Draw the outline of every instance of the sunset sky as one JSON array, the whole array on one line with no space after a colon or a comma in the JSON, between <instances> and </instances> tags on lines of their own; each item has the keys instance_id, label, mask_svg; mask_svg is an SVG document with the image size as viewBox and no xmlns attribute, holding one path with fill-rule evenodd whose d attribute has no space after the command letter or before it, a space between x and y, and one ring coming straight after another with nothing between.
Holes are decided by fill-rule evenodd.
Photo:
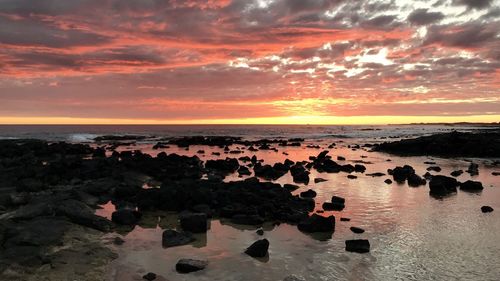
<instances>
[{"instance_id":1,"label":"sunset sky","mask_svg":"<svg viewBox=\"0 0 500 281\"><path fill-rule=\"evenodd\" d=\"M500 0L437 0L421 1L399 0L388 1L320 0L9 0L0 0L0 123L253 123L328 124L480 121L487 122L500 122Z\"/></svg>"}]
</instances>

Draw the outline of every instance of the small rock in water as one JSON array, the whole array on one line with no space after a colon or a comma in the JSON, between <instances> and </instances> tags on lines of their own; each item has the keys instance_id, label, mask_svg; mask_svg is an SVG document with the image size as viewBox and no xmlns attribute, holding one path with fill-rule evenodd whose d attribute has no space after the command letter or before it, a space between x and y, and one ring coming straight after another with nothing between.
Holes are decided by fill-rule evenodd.
<instances>
[{"instance_id":1,"label":"small rock in water","mask_svg":"<svg viewBox=\"0 0 500 281\"><path fill-rule=\"evenodd\" d=\"M450 175L454 177L457 177L461 175L462 173L463 175L463 170L457 170L450 173Z\"/></svg>"},{"instance_id":2,"label":"small rock in water","mask_svg":"<svg viewBox=\"0 0 500 281\"><path fill-rule=\"evenodd\" d=\"M454 178L449 177L440 175L435 175L437 176L432 176L432 177L429 183L430 193L432 195L442 196L446 195L450 193L456 192L457 188L456 188L459 184L457 180Z\"/></svg>"},{"instance_id":3,"label":"small rock in water","mask_svg":"<svg viewBox=\"0 0 500 281\"><path fill-rule=\"evenodd\" d=\"M415 174L411 174L410 176L409 174L407 181L408 181L408 185L412 187L417 187L421 185L425 185L426 184L426 180Z\"/></svg>"},{"instance_id":4,"label":"small rock in water","mask_svg":"<svg viewBox=\"0 0 500 281\"><path fill-rule=\"evenodd\" d=\"M188 273L198 271L205 269L208 264L208 261L204 260L186 259L182 259L177 262L176 267L176 271L180 273Z\"/></svg>"},{"instance_id":5,"label":"small rock in water","mask_svg":"<svg viewBox=\"0 0 500 281\"><path fill-rule=\"evenodd\" d=\"M366 253L370 251L370 244L368 240L364 239L358 239L354 240L346 240L345 243L346 247L345 248L346 251L360 253Z\"/></svg>"},{"instance_id":6,"label":"small rock in water","mask_svg":"<svg viewBox=\"0 0 500 281\"><path fill-rule=\"evenodd\" d=\"M468 166L467 172L472 176L478 175L479 173L479 168L478 164L474 163L470 163L469 168Z\"/></svg>"},{"instance_id":7,"label":"small rock in water","mask_svg":"<svg viewBox=\"0 0 500 281\"><path fill-rule=\"evenodd\" d=\"M390 179L386 179L384 182L387 184L392 184L392 180Z\"/></svg>"},{"instance_id":8,"label":"small rock in water","mask_svg":"<svg viewBox=\"0 0 500 281\"><path fill-rule=\"evenodd\" d=\"M440 172L442 169L438 166L431 166L427 168L427 171L431 171Z\"/></svg>"},{"instance_id":9,"label":"small rock in water","mask_svg":"<svg viewBox=\"0 0 500 281\"><path fill-rule=\"evenodd\" d=\"M123 225L134 225L138 222L141 217L141 213L135 210L129 209L121 209L112 213L112 221L118 224Z\"/></svg>"},{"instance_id":10,"label":"small rock in water","mask_svg":"<svg viewBox=\"0 0 500 281\"><path fill-rule=\"evenodd\" d=\"M313 215L306 219L302 221L298 224L298 229L301 231L310 233L319 232L333 232L335 229L335 217L333 216L325 217L315 214L313 214Z\"/></svg>"},{"instance_id":11,"label":"small rock in water","mask_svg":"<svg viewBox=\"0 0 500 281\"><path fill-rule=\"evenodd\" d=\"M257 234L262 236L264 234L264 230L261 228L257 230L256 233Z\"/></svg>"},{"instance_id":12,"label":"small rock in water","mask_svg":"<svg viewBox=\"0 0 500 281\"><path fill-rule=\"evenodd\" d=\"M319 183L327 181L326 179L320 178L315 178L314 181L315 183Z\"/></svg>"},{"instance_id":13,"label":"small rock in water","mask_svg":"<svg viewBox=\"0 0 500 281\"><path fill-rule=\"evenodd\" d=\"M488 206L482 206L481 209L482 212L485 213L493 212L494 210L492 207Z\"/></svg>"},{"instance_id":14,"label":"small rock in water","mask_svg":"<svg viewBox=\"0 0 500 281\"><path fill-rule=\"evenodd\" d=\"M350 227L350 230L354 233L360 234L365 232L365 230L361 228L357 227Z\"/></svg>"},{"instance_id":15,"label":"small rock in water","mask_svg":"<svg viewBox=\"0 0 500 281\"><path fill-rule=\"evenodd\" d=\"M500 176L500 172L492 172L492 175L495 176Z\"/></svg>"},{"instance_id":16,"label":"small rock in water","mask_svg":"<svg viewBox=\"0 0 500 281\"><path fill-rule=\"evenodd\" d=\"M350 218L341 217L340 220L341 221L350 221Z\"/></svg>"},{"instance_id":17,"label":"small rock in water","mask_svg":"<svg viewBox=\"0 0 500 281\"><path fill-rule=\"evenodd\" d=\"M269 242L267 239L263 239L255 242L245 250L245 253L252 257L264 257L268 254Z\"/></svg>"},{"instance_id":18,"label":"small rock in water","mask_svg":"<svg viewBox=\"0 0 500 281\"><path fill-rule=\"evenodd\" d=\"M466 182L460 183L460 189L464 191L475 192L483 190L483 186L481 182L468 180Z\"/></svg>"},{"instance_id":19,"label":"small rock in water","mask_svg":"<svg viewBox=\"0 0 500 281\"><path fill-rule=\"evenodd\" d=\"M185 245L190 243L194 241L195 240L190 233L186 232L179 232L175 230L169 229L168 229L163 232L162 237L162 244L164 248L171 247Z\"/></svg>"},{"instance_id":20,"label":"small rock in water","mask_svg":"<svg viewBox=\"0 0 500 281\"><path fill-rule=\"evenodd\" d=\"M350 179L357 179L357 176L353 175L347 175L347 178Z\"/></svg>"},{"instance_id":21,"label":"small rock in water","mask_svg":"<svg viewBox=\"0 0 500 281\"><path fill-rule=\"evenodd\" d=\"M144 279L150 281L155 280L157 276L155 273L150 272L148 273L142 277Z\"/></svg>"},{"instance_id":22,"label":"small rock in water","mask_svg":"<svg viewBox=\"0 0 500 281\"><path fill-rule=\"evenodd\" d=\"M312 198L316 197L317 193L314 190L310 189L306 191L300 193L300 196L304 198Z\"/></svg>"}]
</instances>

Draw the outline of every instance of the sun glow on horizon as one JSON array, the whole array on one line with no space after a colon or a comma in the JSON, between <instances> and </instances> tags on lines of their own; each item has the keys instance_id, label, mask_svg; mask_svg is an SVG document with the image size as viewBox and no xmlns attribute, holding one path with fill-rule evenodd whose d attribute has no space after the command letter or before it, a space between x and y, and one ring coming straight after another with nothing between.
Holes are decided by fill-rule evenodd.
<instances>
[{"instance_id":1,"label":"sun glow on horizon","mask_svg":"<svg viewBox=\"0 0 500 281\"><path fill-rule=\"evenodd\" d=\"M173 119L167 120L145 119L83 118L61 117L0 117L0 125L382 125L399 124L422 123L457 123L461 122L476 123L496 123L500 122L500 115L473 115L471 116L292 116L270 117L248 118L222 119Z\"/></svg>"}]
</instances>

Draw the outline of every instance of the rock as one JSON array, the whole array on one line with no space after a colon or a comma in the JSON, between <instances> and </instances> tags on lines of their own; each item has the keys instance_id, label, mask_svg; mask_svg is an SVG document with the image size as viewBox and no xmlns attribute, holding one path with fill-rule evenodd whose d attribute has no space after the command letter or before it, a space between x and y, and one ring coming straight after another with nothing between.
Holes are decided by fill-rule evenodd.
<instances>
[{"instance_id":1,"label":"rock","mask_svg":"<svg viewBox=\"0 0 500 281\"><path fill-rule=\"evenodd\" d=\"M341 221L345 221L343 222L347 221L350 221L350 218L341 217L340 220Z\"/></svg>"},{"instance_id":2,"label":"rock","mask_svg":"<svg viewBox=\"0 0 500 281\"><path fill-rule=\"evenodd\" d=\"M459 175L463 174L463 170L455 170L457 171L452 171L450 174L451 176L456 177L461 176Z\"/></svg>"},{"instance_id":3,"label":"rock","mask_svg":"<svg viewBox=\"0 0 500 281\"><path fill-rule=\"evenodd\" d=\"M385 173L377 172L375 173L370 173L365 175L373 177L378 177L385 176Z\"/></svg>"},{"instance_id":4,"label":"rock","mask_svg":"<svg viewBox=\"0 0 500 281\"><path fill-rule=\"evenodd\" d=\"M391 179L387 179L383 181L387 184L392 184L392 180Z\"/></svg>"},{"instance_id":5,"label":"rock","mask_svg":"<svg viewBox=\"0 0 500 281\"><path fill-rule=\"evenodd\" d=\"M407 165L405 165L402 167L398 166L393 169L389 174L392 174L395 181L401 183L408 179L409 176L415 174L415 170L411 166Z\"/></svg>"},{"instance_id":6,"label":"rock","mask_svg":"<svg viewBox=\"0 0 500 281\"><path fill-rule=\"evenodd\" d=\"M312 215L298 224L298 229L301 231L310 233L319 232L334 232L335 228L335 217L333 216L325 217L315 214Z\"/></svg>"},{"instance_id":7,"label":"rock","mask_svg":"<svg viewBox=\"0 0 500 281\"><path fill-rule=\"evenodd\" d=\"M362 239L356 239L354 240L346 240L345 243L345 250L351 252L362 253L366 253L370 251L370 244L368 240Z\"/></svg>"},{"instance_id":8,"label":"rock","mask_svg":"<svg viewBox=\"0 0 500 281\"><path fill-rule=\"evenodd\" d=\"M326 182L328 180L321 178L315 178L314 181L316 183Z\"/></svg>"},{"instance_id":9,"label":"rock","mask_svg":"<svg viewBox=\"0 0 500 281\"><path fill-rule=\"evenodd\" d=\"M242 176L245 175L251 175L251 171L246 167L244 166L240 166L238 170L238 174Z\"/></svg>"},{"instance_id":10,"label":"rock","mask_svg":"<svg viewBox=\"0 0 500 281\"><path fill-rule=\"evenodd\" d=\"M258 235L262 236L264 234L264 230L261 228L257 230L256 233Z\"/></svg>"},{"instance_id":11,"label":"rock","mask_svg":"<svg viewBox=\"0 0 500 281\"><path fill-rule=\"evenodd\" d=\"M179 215L179 218L181 226L185 231L189 231L195 233L202 233L206 232L208 228L207 215L203 213L184 213Z\"/></svg>"},{"instance_id":12,"label":"rock","mask_svg":"<svg viewBox=\"0 0 500 281\"><path fill-rule=\"evenodd\" d=\"M493 212L494 210L492 207L488 206L482 206L481 209L482 212L485 213Z\"/></svg>"},{"instance_id":13,"label":"rock","mask_svg":"<svg viewBox=\"0 0 500 281\"><path fill-rule=\"evenodd\" d=\"M337 156L337 160L340 161L344 161L347 159L345 157L341 156Z\"/></svg>"},{"instance_id":14,"label":"rock","mask_svg":"<svg viewBox=\"0 0 500 281\"><path fill-rule=\"evenodd\" d=\"M432 177L429 183L430 193L431 195L442 196L452 193L457 191L457 188L456 188L459 184L457 180L453 178L445 176L439 175L435 175L437 176L432 176Z\"/></svg>"},{"instance_id":15,"label":"rock","mask_svg":"<svg viewBox=\"0 0 500 281\"><path fill-rule=\"evenodd\" d=\"M481 191L483 190L483 186L481 182L468 180L466 182L460 183L460 189L464 191L475 192Z\"/></svg>"},{"instance_id":16,"label":"rock","mask_svg":"<svg viewBox=\"0 0 500 281\"><path fill-rule=\"evenodd\" d=\"M296 164L292 166L291 165L290 170L291 174L295 183L301 183L308 184L310 179L309 176L309 171L306 170L303 166L299 164Z\"/></svg>"},{"instance_id":17,"label":"rock","mask_svg":"<svg viewBox=\"0 0 500 281\"><path fill-rule=\"evenodd\" d=\"M133 225L137 224L140 219L142 215L138 211L130 209L120 209L112 213L112 221L118 224L123 225Z\"/></svg>"},{"instance_id":18,"label":"rock","mask_svg":"<svg viewBox=\"0 0 500 281\"><path fill-rule=\"evenodd\" d=\"M157 276L155 273L150 272L148 273L142 277L144 279L150 281L155 280Z\"/></svg>"},{"instance_id":19,"label":"rock","mask_svg":"<svg viewBox=\"0 0 500 281\"><path fill-rule=\"evenodd\" d=\"M438 166L431 166L429 167L425 170L430 171L441 172L442 169Z\"/></svg>"},{"instance_id":20,"label":"rock","mask_svg":"<svg viewBox=\"0 0 500 281\"><path fill-rule=\"evenodd\" d=\"M350 230L354 233L360 234L365 232L365 230L361 228L357 227L353 227L355 226L351 227L350 226Z\"/></svg>"},{"instance_id":21,"label":"rock","mask_svg":"<svg viewBox=\"0 0 500 281\"><path fill-rule=\"evenodd\" d=\"M479 168L478 164L472 163L470 163L469 168L468 166L467 173L468 173L472 176L478 175L479 173Z\"/></svg>"},{"instance_id":22,"label":"rock","mask_svg":"<svg viewBox=\"0 0 500 281\"><path fill-rule=\"evenodd\" d=\"M195 239L190 233L186 232L179 232L175 230L169 229L168 229L163 232L162 237L162 246L166 248L171 247L179 246L188 244L194 241L195 241Z\"/></svg>"},{"instance_id":23,"label":"rock","mask_svg":"<svg viewBox=\"0 0 500 281\"><path fill-rule=\"evenodd\" d=\"M408 181L408 185L412 187L416 187L427 184L426 183L426 180L415 174L410 174L407 179Z\"/></svg>"},{"instance_id":24,"label":"rock","mask_svg":"<svg viewBox=\"0 0 500 281\"><path fill-rule=\"evenodd\" d=\"M177 262L176 267L176 271L183 274L198 271L205 269L208 264L208 261L204 260L186 259L182 259Z\"/></svg>"},{"instance_id":25,"label":"rock","mask_svg":"<svg viewBox=\"0 0 500 281\"><path fill-rule=\"evenodd\" d=\"M236 214L238 215L234 215L231 219L231 222L235 224L248 225L260 225L264 223L264 219L258 215Z\"/></svg>"},{"instance_id":26,"label":"rock","mask_svg":"<svg viewBox=\"0 0 500 281\"><path fill-rule=\"evenodd\" d=\"M350 179L357 179L357 176L353 175L347 175L347 178Z\"/></svg>"},{"instance_id":27,"label":"rock","mask_svg":"<svg viewBox=\"0 0 500 281\"><path fill-rule=\"evenodd\" d=\"M284 184L283 187L284 188L290 191L293 191L299 188L299 186L298 185L288 184Z\"/></svg>"},{"instance_id":28,"label":"rock","mask_svg":"<svg viewBox=\"0 0 500 281\"><path fill-rule=\"evenodd\" d=\"M83 203L79 201L70 199L58 203L56 210L57 214L65 216L74 223L106 232L110 231L112 227L112 223L108 219L98 216L94 214L94 210L89 207Z\"/></svg>"},{"instance_id":29,"label":"rock","mask_svg":"<svg viewBox=\"0 0 500 281\"><path fill-rule=\"evenodd\" d=\"M40 218L36 218L27 222L19 223L7 228L5 232L6 236L4 244L4 248L11 248L15 246L32 246L36 247L54 245L62 245L63 241L63 237L70 224L63 219L59 218L42 217Z\"/></svg>"},{"instance_id":30,"label":"rock","mask_svg":"<svg viewBox=\"0 0 500 281\"><path fill-rule=\"evenodd\" d=\"M492 172L491 174L494 176L500 176L500 172Z\"/></svg>"},{"instance_id":31,"label":"rock","mask_svg":"<svg viewBox=\"0 0 500 281\"><path fill-rule=\"evenodd\" d=\"M306 191L300 193L300 196L304 198L312 198L316 197L317 193L314 190L310 189Z\"/></svg>"},{"instance_id":32,"label":"rock","mask_svg":"<svg viewBox=\"0 0 500 281\"><path fill-rule=\"evenodd\" d=\"M245 250L246 254L252 257L264 257L268 255L269 242L267 239L263 239L255 242Z\"/></svg>"}]
</instances>

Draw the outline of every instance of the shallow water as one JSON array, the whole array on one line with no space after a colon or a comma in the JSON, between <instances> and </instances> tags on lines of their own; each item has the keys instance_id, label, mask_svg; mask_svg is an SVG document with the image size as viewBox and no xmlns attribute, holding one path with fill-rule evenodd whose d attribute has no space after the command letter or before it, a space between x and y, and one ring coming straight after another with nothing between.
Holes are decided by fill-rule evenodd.
<instances>
[{"instance_id":1,"label":"shallow water","mask_svg":"<svg viewBox=\"0 0 500 281\"><path fill-rule=\"evenodd\" d=\"M348 179L346 173L330 174L311 171L311 183L300 188L296 193L312 188L319 194L316 198L317 210L321 209L321 204L336 195L346 198L346 208L339 212L324 212L336 216L336 232L330 237L323 235L313 236L302 233L295 226L284 224L278 226L266 225L264 236L255 234L256 228L231 225L226 222L215 219L211 221L211 228L206 235L198 235L196 244L164 249L161 245L162 228L176 227L176 216L171 214L146 214L146 219L132 230L121 232L126 242L121 246L114 246L120 257L113 263L107 276L109 280L141 280L141 276L148 272L154 272L167 280L280 280L291 274L302 276L307 280L500 280L500 221L498 215L500 208L499 177L492 176L490 172L500 170L490 165L491 160L472 159L480 165L480 174L471 179L481 181L485 188L481 193L474 194L461 191L444 199L436 199L428 195L428 186L413 188L405 184L385 184L384 180L390 176L370 177L367 173L383 172L398 165L410 164L414 167L418 174L423 175L428 167L423 161L434 161L443 169L439 174L449 175L452 170L467 169L470 159L454 160L429 157L398 157L380 153L349 149L345 145L356 140L350 140L329 151L335 160L338 155L346 157L346 163L356 160L369 161L365 175L357 172L358 179ZM323 150L303 147L277 147L280 151L258 151L254 155L270 164L288 158L292 160L307 160L310 155L316 155ZM255 153L234 155L224 154L220 148L198 147L194 146L187 150L174 146L164 151L193 155L201 148L207 153L197 155L202 159L249 156ZM209 260L209 265L205 270L185 275L175 273L175 263L181 258L199 258ZM243 254L244 248L264 237L270 241L269 260L257 260ZM366 254L349 253L344 250L344 240L358 238L370 239L371 252ZM154 155L160 151L153 151L149 145L139 145L120 149L140 149ZM481 205L489 205L496 209L493 213L483 214L480 210ZM349 226L359 226L367 231L362 234L354 234L349 230ZM109 216L114 207L109 203L99 214ZM276 181L282 184L292 182L292 177L288 174ZM331 140L316 140L315 144L327 147ZM458 179L462 181L472 178L465 172ZM326 182L314 184L315 177L325 178ZM231 175L226 180L240 180L237 175ZM351 222L340 222L340 217L349 217ZM214 151L221 152L221 156L210 155ZM110 239L118 234L111 234L106 237Z\"/></svg>"}]
</instances>

